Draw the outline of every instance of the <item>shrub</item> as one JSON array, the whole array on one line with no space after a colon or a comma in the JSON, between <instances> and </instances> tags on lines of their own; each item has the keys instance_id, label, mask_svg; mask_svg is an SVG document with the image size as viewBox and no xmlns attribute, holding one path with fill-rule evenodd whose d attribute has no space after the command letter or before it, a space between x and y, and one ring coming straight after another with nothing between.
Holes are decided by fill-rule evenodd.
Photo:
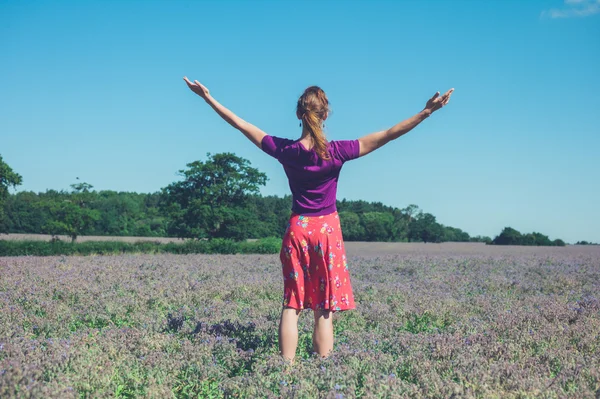
<instances>
[{"instance_id":1,"label":"shrub","mask_svg":"<svg viewBox=\"0 0 600 399\"><path fill-rule=\"evenodd\" d=\"M58 240L48 241L18 241L0 240L0 256L44 256L67 255L89 255L93 254L106 255L114 255L128 253L151 253L194 254L202 253L207 254L274 254L280 251L281 239L271 237L252 242L238 241L220 238L209 240L188 240L181 243L172 243L162 244L158 242L141 241L133 243L117 241L89 241L77 243L65 242Z\"/></svg>"}]
</instances>

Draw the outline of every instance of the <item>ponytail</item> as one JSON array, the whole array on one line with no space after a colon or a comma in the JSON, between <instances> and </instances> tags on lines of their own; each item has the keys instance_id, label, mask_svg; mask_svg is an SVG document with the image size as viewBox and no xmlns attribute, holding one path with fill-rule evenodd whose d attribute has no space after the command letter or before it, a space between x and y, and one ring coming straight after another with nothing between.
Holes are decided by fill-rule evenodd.
<instances>
[{"instance_id":1,"label":"ponytail","mask_svg":"<svg viewBox=\"0 0 600 399\"><path fill-rule=\"evenodd\" d=\"M303 122L309 133L312 139L314 149L321 159L325 160L329 160L330 158L328 150L328 143L326 139L325 135L322 129L322 121L315 113L310 111L306 111L302 117Z\"/></svg>"},{"instance_id":2,"label":"ponytail","mask_svg":"<svg viewBox=\"0 0 600 399\"><path fill-rule=\"evenodd\" d=\"M323 90L316 86L311 86L305 90L302 96L298 99L297 111L310 135L313 143L313 148L321 159L326 160L330 160L330 155L328 149L328 143L322 128L323 121L329 111L329 107L328 100Z\"/></svg>"}]
</instances>

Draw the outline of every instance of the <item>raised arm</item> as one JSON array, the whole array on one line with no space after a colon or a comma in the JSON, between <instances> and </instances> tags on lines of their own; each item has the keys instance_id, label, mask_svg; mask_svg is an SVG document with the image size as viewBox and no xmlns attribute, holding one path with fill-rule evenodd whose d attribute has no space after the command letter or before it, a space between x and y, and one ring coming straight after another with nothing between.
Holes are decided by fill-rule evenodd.
<instances>
[{"instance_id":1,"label":"raised arm","mask_svg":"<svg viewBox=\"0 0 600 399\"><path fill-rule=\"evenodd\" d=\"M200 96L227 122L232 126L243 133L248 139L254 143L257 147L261 148L261 143L266 133L257 127L244 120L222 105L209 94L209 90L199 82L196 79L193 84L186 76L184 80L192 91Z\"/></svg>"},{"instance_id":2,"label":"raised arm","mask_svg":"<svg viewBox=\"0 0 600 399\"><path fill-rule=\"evenodd\" d=\"M401 122L386 130L375 132L367 135L359 139L359 157L363 156L398 138L411 130L428 117L434 112L447 104L454 89L451 89L440 97L438 92L428 101L424 109L415 115Z\"/></svg>"}]
</instances>

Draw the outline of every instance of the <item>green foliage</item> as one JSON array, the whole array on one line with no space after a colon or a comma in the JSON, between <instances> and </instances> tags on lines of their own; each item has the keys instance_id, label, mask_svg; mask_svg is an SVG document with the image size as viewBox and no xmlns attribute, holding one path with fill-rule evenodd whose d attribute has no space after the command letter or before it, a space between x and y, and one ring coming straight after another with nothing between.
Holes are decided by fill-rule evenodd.
<instances>
[{"instance_id":1,"label":"green foliage","mask_svg":"<svg viewBox=\"0 0 600 399\"><path fill-rule=\"evenodd\" d=\"M22 177L18 173L14 172L10 166L4 162L2 157L0 154L0 200L4 199L8 194L8 189L11 187L15 187L22 184Z\"/></svg>"},{"instance_id":2,"label":"green foliage","mask_svg":"<svg viewBox=\"0 0 600 399\"><path fill-rule=\"evenodd\" d=\"M465 232L460 229L447 226L442 226L442 241L461 242L469 242L470 238L469 234Z\"/></svg>"},{"instance_id":3,"label":"green foliage","mask_svg":"<svg viewBox=\"0 0 600 399\"><path fill-rule=\"evenodd\" d=\"M256 221L256 214L245 210L250 195L259 193L259 185L264 185L267 180L266 175L255 168L250 167L250 162L231 153L207 154L208 158L206 162L196 161L186 165L188 169L178 171L184 180L173 183L162 190L162 210L168 215L169 221L167 229L168 234L183 238L197 238L218 237L240 239L249 238L252 231L251 227Z\"/></svg>"},{"instance_id":4,"label":"green foliage","mask_svg":"<svg viewBox=\"0 0 600 399\"><path fill-rule=\"evenodd\" d=\"M84 182L73 184L70 191L48 190L44 193L22 192L5 196L0 207L0 215L4 213L4 230L13 233L46 233L54 235L68 234L74 241L79 235L165 237L225 239L240 241L265 237L282 237L290 217L291 197L261 196L257 189L267 181L266 175L251 167L249 161L229 153L209 155L205 162L198 161L187 164L187 169L178 172L184 179L164 188L158 193L143 194L111 191L93 191L93 186ZM344 199L336 202L344 237L347 241L478 242L506 245L566 245L560 238L553 241L539 233L522 235L514 229L507 228L494 240L484 236L471 237L461 229L440 224L432 214L423 212L414 203L402 209L384 205L380 202L352 201ZM237 251L226 242L213 241L221 253ZM188 251L214 251L205 247ZM187 247L179 247L172 249L178 254ZM20 176L16 175L11 181L20 183ZM203 246L208 244L195 243L186 245Z\"/></svg>"},{"instance_id":5,"label":"green foliage","mask_svg":"<svg viewBox=\"0 0 600 399\"><path fill-rule=\"evenodd\" d=\"M60 235L69 235L73 241L86 230L96 221L100 218L99 211L87 208L82 205L79 205L77 201L58 201L56 202L48 202L40 204L52 218L45 223L42 227L42 232L48 234L55 236Z\"/></svg>"},{"instance_id":6,"label":"green foliage","mask_svg":"<svg viewBox=\"0 0 600 399\"><path fill-rule=\"evenodd\" d=\"M424 311L422 314L414 313L407 314L406 320L401 329L402 330L415 334L434 331L443 332L451 325L451 321L447 316L440 317L428 311Z\"/></svg>"},{"instance_id":7,"label":"green foliage","mask_svg":"<svg viewBox=\"0 0 600 399\"><path fill-rule=\"evenodd\" d=\"M540 233L536 232L526 234L522 234L518 231L510 227L505 227L501 233L490 243L494 245L514 245L537 246L565 246L564 240L558 239L552 241L546 236Z\"/></svg>"},{"instance_id":8,"label":"green foliage","mask_svg":"<svg viewBox=\"0 0 600 399\"><path fill-rule=\"evenodd\" d=\"M190 399L194 398L213 399L222 398L223 394L219 387L219 381L213 378L202 378L202 371L199 366L193 364L186 367L183 367L176 376L176 382L173 388L173 393L176 398L181 399Z\"/></svg>"},{"instance_id":9,"label":"green foliage","mask_svg":"<svg viewBox=\"0 0 600 399\"><path fill-rule=\"evenodd\" d=\"M182 209L178 203L168 203L164 193L143 194L111 191L90 191L91 186L87 185L87 190L75 185L72 192L49 190L44 193L21 192L8 196L5 205L8 231L14 233L34 233L67 234L109 236L178 237L177 232L193 232L195 237L206 235L203 229L185 224L185 218L211 218L220 224L220 229L214 232L213 238L228 238L236 240L274 236L282 237L290 216L291 196L279 197L274 196L248 195L243 206L223 206L212 209L201 205L195 209L196 213ZM338 202L338 210L345 240L352 241L419 241L429 237L426 233L432 230L436 235L433 241L465 241L469 235L462 230L433 223L429 226L426 214L420 213L414 204L404 209L388 207L380 203L342 200ZM92 220L85 223L83 219L90 216ZM423 229L417 232L415 228Z\"/></svg>"},{"instance_id":10,"label":"green foliage","mask_svg":"<svg viewBox=\"0 0 600 399\"><path fill-rule=\"evenodd\" d=\"M144 194L108 191L95 192L88 190L84 198L85 211L79 217L92 216L92 221L81 225L79 235L166 237L166 222L158 207L159 194ZM8 231L12 233L32 233L69 234L68 224L64 223L64 217L77 217L77 211L69 212L69 204L76 206L82 202L76 191L69 192L49 190L44 193L21 192L8 196L4 208L7 216L6 221ZM57 216L56 213L63 213L63 216Z\"/></svg>"},{"instance_id":11,"label":"green foliage","mask_svg":"<svg viewBox=\"0 0 600 399\"><path fill-rule=\"evenodd\" d=\"M339 212L340 221L342 229L344 239L350 241L359 241L364 240L365 236L365 232L364 228L361 223L360 217L354 212L348 211Z\"/></svg>"},{"instance_id":12,"label":"green foliage","mask_svg":"<svg viewBox=\"0 0 600 399\"><path fill-rule=\"evenodd\" d=\"M222 238L227 238L237 240L243 240L252 237L256 237L253 232L254 228L258 223L258 213L250 211L249 209L240 207L231 207L223 206L215 209L214 212L213 221L218 221L219 229L214 232L213 237Z\"/></svg>"},{"instance_id":13,"label":"green foliage","mask_svg":"<svg viewBox=\"0 0 600 399\"><path fill-rule=\"evenodd\" d=\"M522 237L521 233L514 229L510 227L505 227L501 233L501 234L494 238L491 244L498 245L521 245L522 241Z\"/></svg>"},{"instance_id":14,"label":"green foliage","mask_svg":"<svg viewBox=\"0 0 600 399\"><path fill-rule=\"evenodd\" d=\"M409 226L409 237L411 241L434 242L438 243L443 241L444 235L443 226L436 222L436 218L432 214L420 212L415 217L411 219Z\"/></svg>"},{"instance_id":15,"label":"green foliage","mask_svg":"<svg viewBox=\"0 0 600 399\"><path fill-rule=\"evenodd\" d=\"M281 250L282 239L275 237L270 237L261 239L251 242L244 242L240 243L240 253L245 253L272 254L277 253Z\"/></svg>"},{"instance_id":16,"label":"green foliage","mask_svg":"<svg viewBox=\"0 0 600 399\"><path fill-rule=\"evenodd\" d=\"M275 196L267 196L253 195L248 198L247 209L256 215L258 219L252 229L255 238L260 237L266 237L273 236L280 237L284 234L290 215L290 211L292 204L292 199L291 195L287 195L282 198Z\"/></svg>"},{"instance_id":17,"label":"green foliage","mask_svg":"<svg viewBox=\"0 0 600 399\"><path fill-rule=\"evenodd\" d=\"M10 166L4 162L2 157L0 154L0 232L8 231L7 227L4 221L4 203L9 194L9 188L12 187L14 188L22 183L22 178L18 173L14 172Z\"/></svg>"},{"instance_id":18,"label":"green foliage","mask_svg":"<svg viewBox=\"0 0 600 399\"><path fill-rule=\"evenodd\" d=\"M409 229L409 215L402 210L397 208L394 208L391 213L394 219L391 228L391 241L408 241Z\"/></svg>"},{"instance_id":19,"label":"green foliage","mask_svg":"<svg viewBox=\"0 0 600 399\"><path fill-rule=\"evenodd\" d=\"M20 192L8 196L4 205L4 211L6 215L6 227L8 232L19 233L42 233L42 226L46 224L49 217L37 204L40 200L40 195L33 192Z\"/></svg>"},{"instance_id":20,"label":"green foliage","mask_svg":"<svg viewBox=\"0 0 600 399\"><path fill-rule=\"evenodd\" d=\"M279 252L281 245L281 239L272 237L249 242L239 242L228 239L219 238L208 240L189 240L182 243L172 243L162 244L158 242L143 241L132 243L117 241L88 241L77 243L57 240L49 241L18 241L0 240L0 256L44 256L67 255L112 255L128 253L158 253L191 254L199 253L214 254L274 254Z\"/></svg>"},{"instance_id":21,"label":"green foliage","mask_svg":"<svg viewBox=\"0 0 600 399\"><path fill-rule=\"evenodd\" d=\"M365 233L366 241L389 241L391 237L392 228L394 221L394 217L390 213L380 212L367 212L362 214L361 220Z\"/></svg>"}]
</instances>

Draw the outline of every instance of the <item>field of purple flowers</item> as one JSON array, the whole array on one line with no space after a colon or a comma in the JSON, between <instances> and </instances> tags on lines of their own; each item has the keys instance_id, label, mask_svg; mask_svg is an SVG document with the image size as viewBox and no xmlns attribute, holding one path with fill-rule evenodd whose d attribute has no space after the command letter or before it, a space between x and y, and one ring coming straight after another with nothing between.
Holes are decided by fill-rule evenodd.
<instances>
[{"instance_id":1,"label":"field of purple flowers","mask_svg":"<svg viewBox=\"0 0 600 399\"><path fill-rule=\"evenodd\" d=\"M220 398L224 397L365 398L425 397L430 398L470 397L479 398L600 398L600 247L530 248L492 247L476 244L377 244L347 243L349 265L358 309L334 315L336 338L334 354L325 360L311 354L312 314L306 311L301 314L299 348L295 365L286 365L278 355L277 330L283 284L277 255L137 255L73 257L28 257L0 258L0 398Z\"/></svg>"}]
</instances>

